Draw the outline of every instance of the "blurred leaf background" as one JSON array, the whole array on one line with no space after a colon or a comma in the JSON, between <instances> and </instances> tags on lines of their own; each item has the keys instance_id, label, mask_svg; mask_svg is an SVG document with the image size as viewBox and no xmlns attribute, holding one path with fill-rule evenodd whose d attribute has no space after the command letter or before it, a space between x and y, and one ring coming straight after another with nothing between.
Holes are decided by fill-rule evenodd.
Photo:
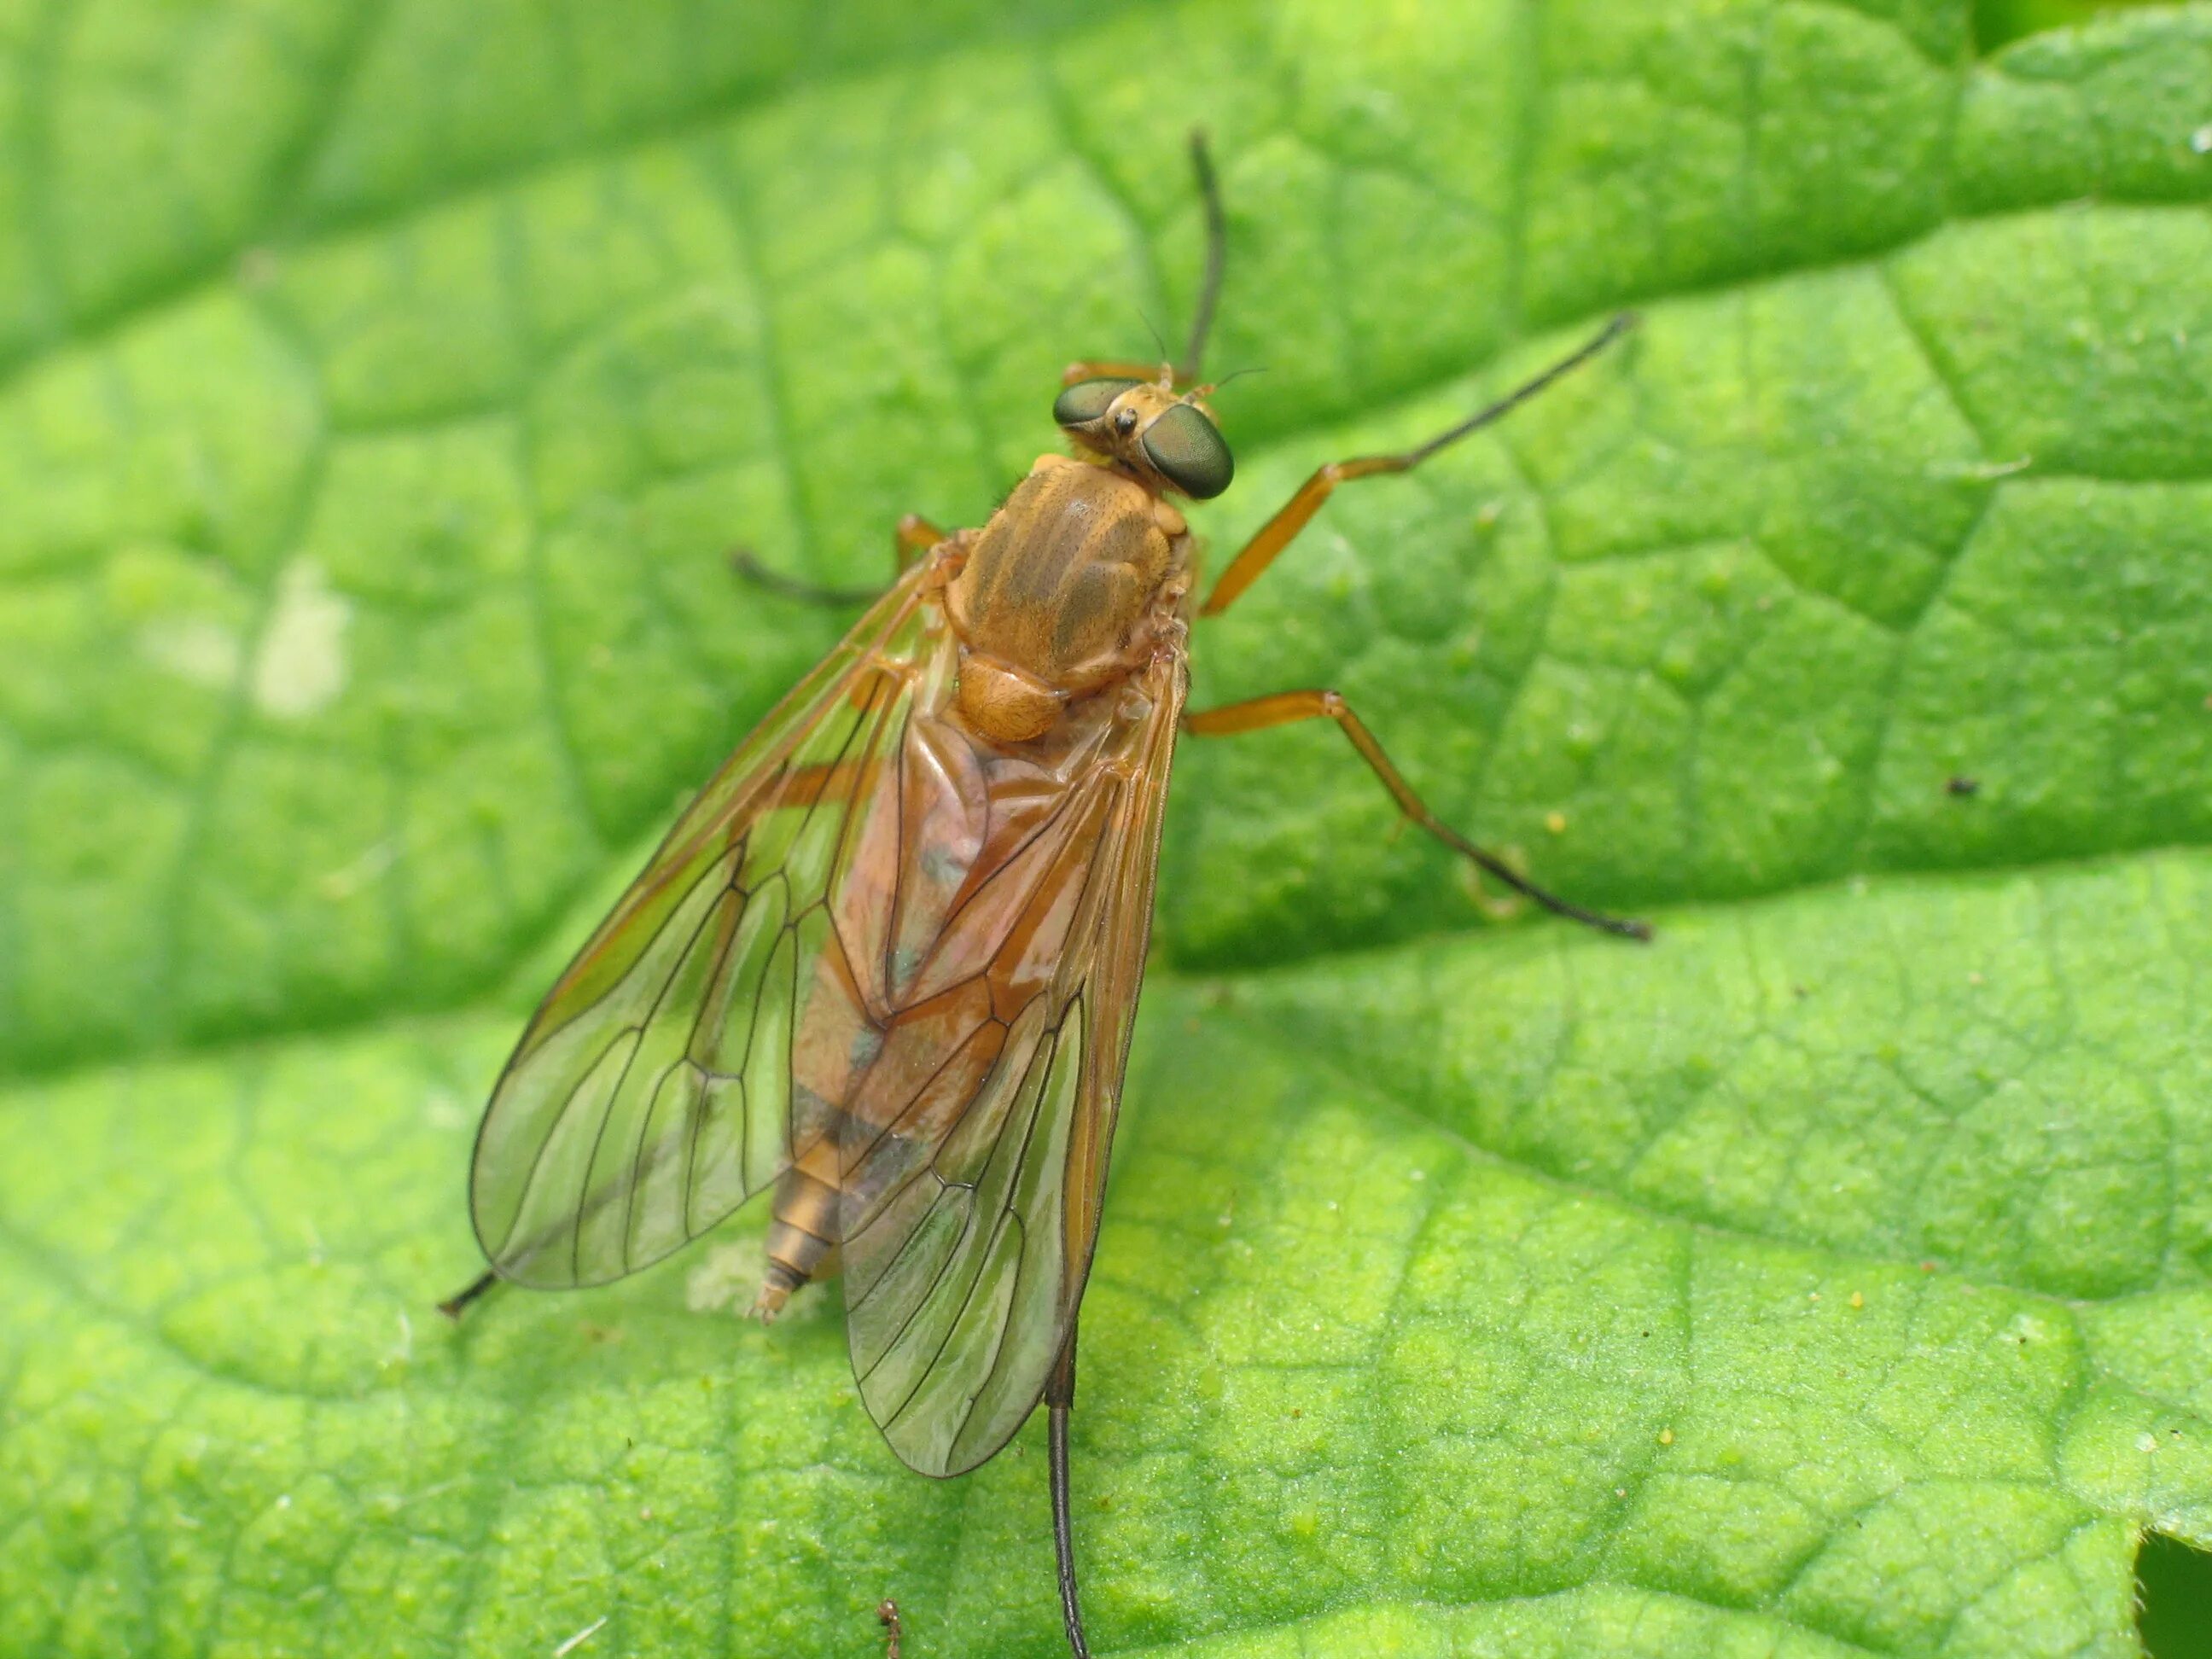
<instances>
[{"instance_id":1,"label":"blurred leaf background","mask_svg":"<svg viewBox=\"0 0 2212 1659\"><path fill-rule=\"evenodd\" d=\"M607 1291L495 1299L456 1331L428 1310L476 1269L461 1186L475 1115L520 1018L688 788L832 636L836 620L735 584L727 545L841 583L880 575L899 512L974 523L1042 447L1057 368L1077 353L1139 354L1188 314L1200 249L1182 136L1212 130L1233 225L1218 354L1240 483L1198 526L1232 546L1318 461L1425 434L1632 304L1646 322L1628 349L1419 476L1347 490L1261 590L1197 642L1200 701L1317 683L1343 688L1443 812L1585 901L1655 915L1662 939L1641 952L1492 910L1322 731L1186 750L1176 784L1157 952L1086 1332L1078 1516L1097 1648L1231 1655L2134 1655L2139 1540L2212 1542L2212 1058L2203 969L2212 907L2212 7L2062 7L1919 0L904 5L26 2L0 33L0 1653L551 1654L866 1653L879 1597L900 1599L914 1655L1059 1652L1039 1441L949 1485L901 1470L859 1409L830 1292L769 1333L744 1326L757 1223ZM2166 1628L2203 1627L2203 1574L2176 1545Z\"/></svg>"},{"instance_id":2,"label":"blurred leaf background","mask_svg":"<svg viewBox=\"0 0 2212 1659\"><path fill-rule=\"evenodd\" d=\"M2148 0L1978 0L1973 8L1973 26L1977 45L1985 52L1997 49L2030 33L2086 22L2099 14L2146 4Z\"/></svg>"}]
</instances>

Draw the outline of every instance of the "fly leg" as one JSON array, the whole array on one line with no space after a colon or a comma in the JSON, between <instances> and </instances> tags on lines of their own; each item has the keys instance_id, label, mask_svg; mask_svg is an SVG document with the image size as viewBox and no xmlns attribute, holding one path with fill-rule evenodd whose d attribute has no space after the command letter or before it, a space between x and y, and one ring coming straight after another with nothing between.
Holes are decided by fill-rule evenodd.
<instances>
[{"instance_id":1,"label":"fly leg","mask_svg":"<svg viewBox=\"0 0 2212 1659\"><path fill-rule=\"evenodd\" d=\"M781 596L828 608L848 609L871 603L880 596L881 589L845 588L814 583L781 574L764 564L750 548L740 544L731 549L727 556L732 570L744 580ZM894 532L894 575L903 574L917 559L946 539L946 532L924 517L910 514L901 518Z\"/></svg>"},{"instance_id":2,"label":"fly leg","mask_svg":"<svg viewBox=\"0 0 2212 1659\"><path fill-rule=\"evenodd\" d=\"M487 1269L465 1288L437 1304L439 1310L451 1319L458 1321L469 1304L490 1290L499 1282L496 1272Z\"/></svg>"},{"instance_id":3,"label":"fly leg","mask_svg":"<svg viewBox=\"0 0 2212 1659\"><path fill-rule=\"evenodd\" d=\"M1220 574L1200 611L1204 617L1219 614L1248 588L1309 522L1340 483L1373 476L1408 471L1449 445L1492 423L1586 362L1635 325L1634 313L1621 313L1584 344L1494 402L1417 447L1399 453L1352 459L1321 466L1251 538Z\"/></svg>"},{"instance_id":4,"label":"fly leg","mask_svg":"<svg viewBox=\"0 0 2212 1659\"><path fill-rule=\"evenodd\" d=\"M1438 819L1414 791L1343 697L1334 690L1303 690L1274 694L1185 715L1182 728L1194 737L1231 736L1321 717L1334 720L1391 795L1401 811L1418 827L1516 891L1559 915L1603 932L1641 940L1651 938L1650 925L1639 921L1607 916L1581 908L1540 888Z\"/></svg>"},{"instance_id":5,"label":"fly leg","mask_svg":"<svg viewBox=\"0 0 2212 1659\"><path fill-rule=\"evenodd\" d=\"M894 538L895 573L902 574L919 559L948 538L948 533L932 521L918 514L908 514L902 516L895 529Z\"/></svg>"},{"instance_id":6,"label":"fly leg","mask_svg":"<svg viewBox=\"0 0 2212 1659\"><path fill-rule=\"evenodd\" d=\"M1045 1388L1044 1400L1048 1413L1048 1460L1055 1555L1066 1633L1073 1659L1090 1659L1083 1626L1073 1555L1069 1471L1068 1422L1075 1395L1076 1325L1071 1321L1066 1343Z\"/></svg>"}]
</instances>

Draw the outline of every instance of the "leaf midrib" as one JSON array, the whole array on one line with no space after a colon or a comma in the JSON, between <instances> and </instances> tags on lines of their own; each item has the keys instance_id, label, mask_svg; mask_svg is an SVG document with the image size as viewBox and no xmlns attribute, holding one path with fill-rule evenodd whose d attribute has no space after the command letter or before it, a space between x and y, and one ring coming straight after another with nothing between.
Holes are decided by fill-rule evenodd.
<instances>
[{"instance_id":1,"label":"leaf midrib","mask_svg":"<svg viewBox=\"0 0 2212 1659\"><path fill-rule=\"evenodd\" d=\"M617 858L579 874L562 897L546 908L538 925L518 934L504 959L474 980L474 990L488 997L574 925L577 902L605 889L609 872L633 866L663 818L611 832L594 824L600 842L620 848ZM1987 877L2200 849L2212 842L2166 840L2013 860L1956 860L1931 857L1864 872L1878 878ZM309 1035L336 1035L370 1029L392 1018L418 1018L464 1012L471 1003L410 1004L403 995L392 995L357 1020L323 1022L310 1019L265 1027L246 1041L291 1042ZM69 1077L115 1063L113 1053L95 1058L64 1049L0 1070L0 1085ZM1774 900L1801 891L1817 891L1857 878L1847 872L1810 881L1788 882L1664 907L1676 915ZM1494 930L1471 917L1466 926L1437 927L1390 940L1369 939L1304 951L1296 960L1310 963L1427 939L1480 937ZM240 1038L161 1036L131 1051L125 1063L234 1052ZM2203 482L2197 478L2112 478L2084 472L2043 473L2030 470L1988 482L1983 513L2008 483L2081 480L2114 487L2160 487ZM1878 747L1866 783L1869 799L1850 838L1861 854L1872 819L1882 756ZM1377 408L1432 398L1443 388L1479 378L1483 368L1462 369L1420 391L1381 403ZM1300 444L1304 437L1290 434L1261 445L1260 456ZM1913 633L1911 624L1888 629L1901 659ZM1312 419L1310 430L1340 427L1364 416L1340 416ZM1194 976L1222 977L1241 970L1200 963ZM1929 368L1954 404L1958 398L1931 359ZM210 756L210 780L218 763Z\"/></svg>"}]
</instances>

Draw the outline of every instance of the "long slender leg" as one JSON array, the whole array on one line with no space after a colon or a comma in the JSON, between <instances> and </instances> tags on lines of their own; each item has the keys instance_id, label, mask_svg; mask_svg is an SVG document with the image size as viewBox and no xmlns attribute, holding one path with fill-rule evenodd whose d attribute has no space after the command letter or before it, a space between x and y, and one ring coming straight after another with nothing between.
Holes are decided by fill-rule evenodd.
<instances>
[{"instance_id":1,"label":"long slender leg","mask_svg":"<svg viewBox=\"0 0 2212 1659\"><path fill-rule=\"evenodd\" d=\"M734 546L727 555L734 573L765 590L806 603L844 610L871 602L880 596L881 589L843 588L813 583L781 574L766 566L749 547ZM895 574L902 574L919 558L945 538L946 532L924 517L909 514L900 519L894 533Z\"/></svg>"},{"instance_id":2,"label":"long slender leg","mask_svg":"<svg viewBox=\"0 0 2212 1659\"><path fill-rule=\"evenodd\" d=\"M1492 854L1473 844L1435 816L1410 786L1344 698L1334 690L1304 690L1274 694L1186 715L1182 726L1191 735L1200 737L1237 735L1316 718L1334 720L1389 793L1402 813L1419 827L1509 886L1560 915L1607 933L1642 940L1651 938L1650 925L1639 921L1607 916L1577 906L1531 883Z\"/></svg>"},{"instance_id":3,"label":"long slender leg","mask_svg":"<svg viewBox=\"0 0 2212 1659\"><path fill-rule=\"evenodd\" d=\"M1619 313L1591 340L1510 392L1416 447L1399 453L1358 458L1328 464L1318 469L1276 514L1256 532L1222 572L1200 609L1201 616L1218 615L1250 586L1300 532L1340 483L1369 477L1407 471L1459 440L1493 422L1595 356L1636 324L1633 313Z\"/></svg>"},{"instance_id":4,"label":"long slender leg","mask_svg":"<svg viewBox=\"0 0 2212 1659\"><path fill-rule=\"evenodd\" d=\"M1090 1659L1083 1626L1073 1555L1069 1473L1068 1423L1075 1394L1076 1328L1072 1322L1066 1344L1046 1387L1044 1396L1048 1413L1048 1468L1055 1554L1065 1629L1073 1659Z\"/></svg>"},{"instance_id":5,"label":"long slender leg","mask_svg":"<svg viewBox=\"0 0 2212 1659\"><path fill-rule=\"evenodd\" d=\"M728 556L732 570L744 580L768 592L806 604L836 609L849 609L867 604L878 597L880 590L842 587L817 584L777 572L763 563L748 547L732 547Z\"/></svg>"},{"instance_id":6,"label":"long slender leg","mask_svg":"<svg viewBox=\"0 0 2212 1659\"><path fill-rule=\"evenodd\" d=\"M458 1320L468 1305L493 1288L498 1282L496 1273L488 1269L463 1289L438 1304L439 1310L451 1319Z\"/></svg>"}]
</instances>

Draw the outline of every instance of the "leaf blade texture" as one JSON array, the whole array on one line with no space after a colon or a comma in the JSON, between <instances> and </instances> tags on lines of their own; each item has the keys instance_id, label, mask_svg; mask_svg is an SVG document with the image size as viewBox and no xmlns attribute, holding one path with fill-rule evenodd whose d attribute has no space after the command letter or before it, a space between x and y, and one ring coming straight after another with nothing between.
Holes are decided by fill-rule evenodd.
<instances>
[{"instance_id":1,"label":"leaf blade texture","mask_svg":"<svg viewBox=\"0 0 2212 1659\"><path fill-rule=\"evenodd\" d=\"M1317 463L1427 433L1626 305L1645 318L1632 349L1414 477L1352 488L1194 655L1197 704L1309 684L1342 689L1441 812L1577 898L1656 917L1648 952L1490 915L1322 731L1184 747L1169 817L1156 949L1085 1323L1078 1515L1095 1642L1110 1653L2131 1654L2133 1549L2143 1528L2212 1547L2212 1112L2203 947L2212 904L2212 296L2210 8L2127 13L1977 58L1963 3L1236 5L625 9L301 4L60 9L0 33L0 1652L547 1651L605 1617L583 1653L858 1651L895 1595L913 1655L1057 1652L1040 1429L962 1482L907 1475L857 1401L831 1297L763 1335L731 1318L757 1273L747 1223L607 1291L505 1297L451 1330L428 1310L474 1268L462 1181L482 1098L529 1008L693 788L841 625L729 580L732 541L820 581L875 580L898 514L975 522L1045 443L1056 370L1077 354L1141 355L1189 306L1200 238L1181 148L1194 118L1212 131L1233 221L1219 366L1239 483L1193 518L1220 556Z\"/></svg>"}]
</instances>

